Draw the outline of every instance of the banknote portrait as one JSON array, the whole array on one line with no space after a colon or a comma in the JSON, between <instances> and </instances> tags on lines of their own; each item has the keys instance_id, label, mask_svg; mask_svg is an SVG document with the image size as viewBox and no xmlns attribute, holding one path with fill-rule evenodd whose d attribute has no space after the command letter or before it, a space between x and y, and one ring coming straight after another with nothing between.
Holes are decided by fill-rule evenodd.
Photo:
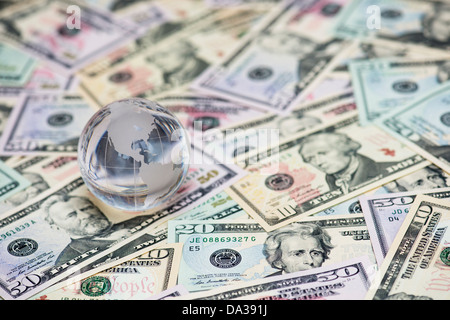
<instances>
[{"instance_id":1,"label":"banknote portrait","mask_svg":"<svg viewBox=\"0 0 450 320\"><path fill-rule=\"evenodd\" d=\"M266 32L261 34L255 41L258 46L264 50L279 55L288 55L296 58L296 63L297 81L301 81L318 65L331 60L335 53L336 48L332 45L338 40L333 39L327 42L322 43L314 41L304 36L288 32L279 33L275 32L271 33ZM296 88L297 91L301 89Z\"/></svg>"},{"instance_id":2,"label":"banknote portrait","mask_svg":"<svg viewBox=\"0 0 450 320\"><path fill-rule=\"evenodd\" d=\"M163 79L164 85L173 87L179 85L183 85L190 82L203 72L209 65L206 61L197 55L196 47L189 42L185 41L179 41L166 48L158 51L147 57L147 61L156 65L161 70Z\"/></svg>"},{"instance_id":3,"label":"banknote portrait","mask_svg":"<svg viewBox=\"0 0 450 320\"><path fill-rule=\"evenodd\" d=\"M448 81L450 78L450 62L445 62L441 64L440 64L438 68L437 75L437 79L438 83L442 83Z\"/></svg>"},{"instance_id":4,"label":"banknote portrait","mask_svg":"<svg viewBox=\"0 0 450 320\"><path fill-rule=\"evenodd\" d=\"M143 0L113 0L109 6L111 11L120 11L120 10L128 7L140 2L143 2Z\"/></svg>"},{"instance_id":5,"label":"banknote portrait","mask_svg":"<svg viewBox=\"0 0 450 320\"><path fill-rule=\"evenodd\" d=\"M450 163L450 145L433 146L429 145L425 145L425 143L423 143L423 149L434 156L447 162L448 163Z\"/></svg>"},{"instance_id":6,"label":"banknote portrait","mask_svg":"<svg viewBox=\"0 0 450 320\"><path fill-rule=\"evenodd\" d=\"M268 262L272 267L281 270L270 275L272 276L299 271L303 271L322 266L323 262L328 258L330 252L333 247L331 243L331 238L327 232L320 226L314 223L293 223L270 232L265 242L263 252Z\"/></svg>"},{"instance_id":7,"label":"banknote portrait","mask_svg":"<svg viewBox=\"0 0 450 320\"><path fill-rule=\"evenodd\" d=\"M345 195L359 185L377 176L381 172L395 163L388 162L377 162L357 152L361 147L360 143L352 139L345 134L334 132L320 132L306 137L300 143L299 152L304 162L310 164L326 174L326 181L331 191L340 189Z\"/></svg>"},{"instance_id":8,"label":"banknote portrait","mask_svg":"<svg viewBox=\"0 0 450 320\"><path fill-rule=\"evenodd\" d=\"M92 249L97 248L104 249L127 234L133 225L137 225L148 217L143 216L128 220L122 223L114 224L86 197L82 196L70 196L66 194L55 194L46 199L42 204L42 208L45 216L45 220L52 226L70 235L71 241L59 255L55 264L60 265Z\"/></svg>"},{"instance_id":9,"label":"banknote portrait","mask_svg":"<svg viewBox=\"0 0 450 320\"><path fill-rule=\"evenodd\" d=\"M18 206L23 203L24 203L28 200L32 199L46 190L50 188L48 184L45 180L42 175L32 172L21 172L22 176L32 183L28 188L13 195L4 201L6 204L12 206L10 207Z\"/></svg>"},{"instance_id":10,"label":"banknote portrait","mask_svg":"<svg viewBox=\"0 0 450 320\"><path fill-rule=\"evenodd\" d=\"M359 44L359 48L363 57L359 58L363 60L368 59L374 59L384 57L389 57L396 56L401 57L407 55L407 50L403 47L397 48L399 47L393 47L378 45L374 43L367 42L363 42Z\"/></svg>"},{"instance_id":11,"label":"banknote portrait","mask_svg":"<svg viewBox=\"0 0 450 320\"><path fill-rule=\"evenodd\" d=\"M408 294L404 292L400 292L388 296L383 300L433 300L431 297L422 295L418 295Z\"/></svg>"},{"instance_id":12,"label":"banknote portrait","mask_svg":"<svg viewBox=\"0 0 450 320\"><path fill-rule=\"evenodd\" d=\"M450 180L443 170L433 164L424 168L400 178L384 186L392 192L403 192L417 190L423 190L450 187Z\"/></svg>"},{"instance_id":13,"label":"banknote portrait","mask_svg":"<svg viewBox=\"0 0 450 320\"><path fill-rule=\"evenodd\" d=\"M316 126L323 122L319 118L311 116L307 116L300 113L296 113L285 117L282 117L278 120L277 125L278 128L282 137L289 137L294 134L302 131L309 128Z\"/></svg>"},{"instance_id":14,"label":"banknote portrait","mask_svg":"<svg viewBox=\"0 0 450 320\"><path fill-rule=\"evenodd\" d=\"M448 46L450 43L450 5L441 3L437 3L432 5L429 12L425 12L420 20L421 26L421 30L415 30L399 36L393 36L394 39L406 42L421 43L431 47L437 47ZM390 11L385 11L383 16L388 17ZM388 35L386 38L390 38Z\"/></svg>"}]
</instances>

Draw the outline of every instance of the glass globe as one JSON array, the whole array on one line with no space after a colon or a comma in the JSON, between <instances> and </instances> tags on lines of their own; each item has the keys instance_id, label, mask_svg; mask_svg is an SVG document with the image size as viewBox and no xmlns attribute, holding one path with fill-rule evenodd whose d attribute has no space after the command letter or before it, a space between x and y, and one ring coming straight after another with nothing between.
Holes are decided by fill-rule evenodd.
<instances>
[{"instance_id":1,"label":"glass globe","mask_svg":"<svg viewBox=\"0 0 450 320\"><path fill-rule=\"evenodd\" d=\"M78 144L78 161L82 178L89 189L96 197L105 203L116 208L128 211L141 211L156 207L168 200L180 187L188 171L190 146L188 135L179 121L171 112L154 102L139 98L131 98L117 101L107 105L94 114L83 129Z\"/></svg>"}]
</instances>

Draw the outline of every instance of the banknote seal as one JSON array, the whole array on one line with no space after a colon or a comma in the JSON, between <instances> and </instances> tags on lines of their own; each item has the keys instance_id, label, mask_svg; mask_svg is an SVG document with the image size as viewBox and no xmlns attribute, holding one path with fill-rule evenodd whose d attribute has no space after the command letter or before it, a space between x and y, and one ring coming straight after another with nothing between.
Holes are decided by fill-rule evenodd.
<instances>
[{"instance_id":1,"label":"banknote seal","mask_svg":"<svg viewBox=\"0 0 450 320\"><path fill-rule=\"evenodd\" d=\"M81 288L82 293L83 293L88 296L94 297L101 296L107 293L111 290L111 283L109 279L105 277L99 276L94 276L87 279L82 283Z\"/></svg>"},{"instance_id":2,"label":"banknote seal","mask_svg":"<svg viewBox=\"0 0 450 320\"><path fill-rule=\"evenodd\" d=\"M210 257L210 261L213 266L220 268L230 268L236 266L242 261L242 257L240 253L238 251L231 249L221 249L212 253Z\"/></svg>"},{"instance_id":3,"label":"banknote seal","mask_svg":"<svg viewBox=\"0 0 450 320\"><path fill-rule=\"evenodd\" d=\"M441 251L440 256L441 261L446 265L450 266L450 247L446 247Z\"/></svg>"},{"instance_id":4,"label":"banknote seal","mask_svg":"<svg viewBox=\"0 0 450 320\"><path fill-rule=\"evenodd\" d=\"M47 123L51 126L56 127L61 127L65 126L73 121L73 117L71 114L67 113L57 113L53 115L52 115L47 119Z\"/></svg>"},{"instance_id":5,"label":"banknote seal","mask_svg":"<svg viewBox=\"0 0 450 320\"><path fill-rule=\"evenodd\" d=\"M114 83L120 83L125 82L131 79L133 76L130 72L122 71L123 72L119 72L115 73L109 77L109 80Z\"/></svg>"},{"instance_id":6,"label":"banknote seal","mask_svg":"<svg viewBox=\"0 0 450 320\"><path fill-rule=\"evenodd\" d=\"M448 112L441 115L440 120L444 125L450 127L450 112Z\"/></svg>"},{"instance_id":7,"label":"banknote seal","mask_svg":"<svg viewBox=\"0 0 450 320\"><path fill-rule=\"evenodd\" d=\"M269 78L273 75L273 71L271 68L267 67L260 66L250 70L248 75L250 79L255 80L264 80Z\"/></svg>"},{"instance_id":8,"label":"banknote seal","mask_svg":"<svg viewBox=\"0 0 450 320\"><path fill-rule=\"evenodd\" d=\"M282 173L278 173L270 176L265 180L265 183L266 187L272 190L278 191L285 190L289 188L293 185L294 181L293 177L290 175Z\"/></svg>"},{"instance_id":9,"label":"banknote seal","mask_svg":"<svg viewBox=\"0 0 450 320\"><path fill-rule=\"evenodd\" d=\"M33 254L38 248L38 244L35 240L27 238L21 238L13 241L9 244L7 248L8 252L9 253L14 256L21 257L27 256Z\"/></svg>"},{"instance_id":10,"label":"banknote seal","mask_svg":"<svg viewBox=\"0 0 450 320\"><path fill-rule=\"evenodd\" d=\"M402 93L411 93L417 91L419 87L417 83L412 81L402 80L404 81L399 81L395 82L392 86L395 91Z\"/></svg>"}]
</instances>

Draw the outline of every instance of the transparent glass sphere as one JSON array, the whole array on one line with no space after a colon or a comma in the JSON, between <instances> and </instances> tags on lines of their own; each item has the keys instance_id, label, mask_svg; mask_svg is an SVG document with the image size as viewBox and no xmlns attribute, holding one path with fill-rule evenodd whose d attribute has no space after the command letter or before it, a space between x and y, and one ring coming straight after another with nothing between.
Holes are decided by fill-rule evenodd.
<instances>
[{"instance_id":1,"label":"transparent glass sphere","mask_svg":"<svg viewBox=\"0 0 450 320\"><path fill-rule=\"evenodd\" d=\"M187 134L179 121L171 112L154 102L139 98L131 98L113 102L107 105L94 114L82 131L78 146L78 161L82 178L91 192L98 198L108 205L127 211L138 211L150 209L158 206L169 199L180 187L188 171L190 146Z\"/></svg>"}]
</instances>

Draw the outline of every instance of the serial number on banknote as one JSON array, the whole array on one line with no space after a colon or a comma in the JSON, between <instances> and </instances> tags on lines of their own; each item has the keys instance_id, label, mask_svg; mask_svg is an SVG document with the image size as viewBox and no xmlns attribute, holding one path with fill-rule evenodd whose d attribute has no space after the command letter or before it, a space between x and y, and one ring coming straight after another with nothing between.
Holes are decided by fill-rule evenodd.
<instances>
[{"instance_id":1,"label":"serial number on banknote","mask_svg":"<svg viewBox=\"0 0 450 320\"><path fill-rule=\"evenodd\" d=\"M409 211L409 209L407 208L403 209L397 209L393 210L392 215L393 216L389 216L388 219L389 222L400 221L399 215L401 215L405 214L406 215Z\"/></svg>"},{"instance_id":2,"label":"serial number on banknote","mask_svg":"<svg viewBox=\"0 0 450 320\"><path fill-rule=\"evenodd\" d=\"M29 223L27 222L22 224L18 226L13 229L11 229L4 233L0 235L0 241L5 240L10 237L30 227L32 225L37 223L33 220L32 219Z\"/></svg>"},{"instance_id":3,"label":"serial number on banknote","mask_svg":"<svg viewBox=\"0 0 450 320\"><path fill-rule=\"evenodd\" d=\"M217 242L215 243L234 242L253 242L257 241L255 236L248 237L250 236L241 236L237 237L233 236L234 237L197 237L193 238L188 242L191 243L212 243Z\"/></svg>"}]
</instances>

